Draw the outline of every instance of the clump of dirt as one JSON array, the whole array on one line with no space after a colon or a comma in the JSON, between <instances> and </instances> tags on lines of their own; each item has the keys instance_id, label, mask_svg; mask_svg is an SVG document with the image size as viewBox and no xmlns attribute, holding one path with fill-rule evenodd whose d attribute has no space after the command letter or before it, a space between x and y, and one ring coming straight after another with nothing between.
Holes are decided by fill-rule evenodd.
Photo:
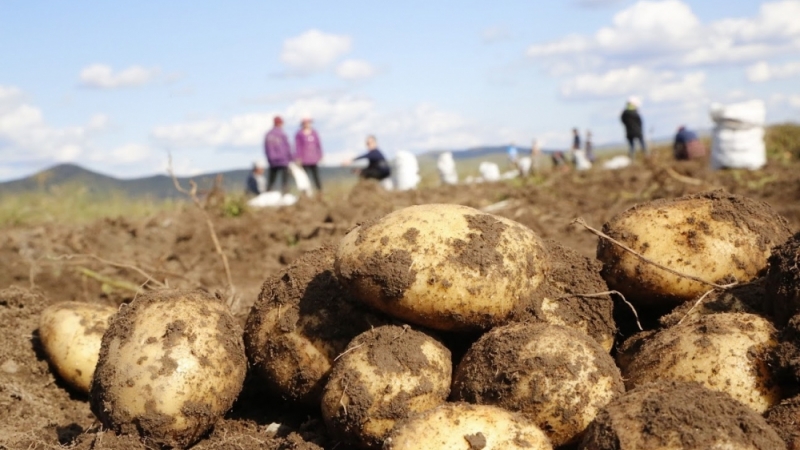
<instances>
[{"instance_id":1,"label":"clump of dirt","mask_svg":"<svg viewBox=\"0 0 800 450\"><path fill-rule=\"evenodd\" d=\"M659 382L641 386L616 399L604 408L589 427L580 447L581 449L612 450L623 448L678 448L697 449L720 448L751 448L761 450L784 448L783 442L775 431L762 417L749 408L722 393L709 390L696 383L672 382Z\"/></svg>"},{"instance_id":2,"label":"clump of dirt","mask_svg":"<svg viewBox=\"0 0 800 450\"><path fill-rule=\"evenodd\" d=\"M769 266L767 271L765 288L767 293L767 297L770 301L769 305L777 323L781 325L786 324L792 316L800 312L800 262L800 232L780 245L774 248L768 262Z\"/></svg>"},{"instance_id":3,"label":"clump of dirt","mask_svg":"<svg viewBox=\"0 0 800 450\"><path fill-rule=\"evenodd\" d=\"M385 323L385 319L359 306L358 302L341 286L334 273L335 247L327 245L306 253L287 268L270 277L265 281L261 292L249 315L245 329L245 341L248 358L251 365L273 392L286 399L318 405L329 370L334 360L354 337L370 328ZM299 338L320 353L312 353L298 343Z\"/></svg>"},{"instance_id":4,"label":"clump of dirt","mask_svg":"<svg viewBox=\"0 0 800 450\"><path fill-rule=\"evenodd\" d=\"M487 213L480 215L464 215L471 232L467 236L467 240L455 239L452 243L454 254L452 258L456 262L468 268L479 271L481 276L486 276L491 268L495 266L502 268L504 263L503 256L497 249L503 233L509 227Z\"/></svg>"},{"instance_id":5,"label":"clump of dirt","mask_svg":"<svg viewBox=\"0 0 800 450\"><path fill-rule=\"evenodd\" d=\"M412 269L413 260L409 251L393 249L386 255L376 252L354 267L348 265L344 267L339 266L338 274L343 285L347 287L352 285L358 280L359 287L358 291L379 294L383 299L394 300L402 298L408 288L416 281L417 271Z\"/></svg>"},{"instance_id":6,"label":"clump of dirt","mask_svg":"<svg viewBox=\"0 0 800 450\"><path fill-rule=\"evenodd\" d=\"M787 445L787 450L800 450L800 431L797 426L800 421L800 397L796 396L785 400L769 409L765 414L766 421L774 428Z\"/></svg>"},{"instance_id":7,"label":"clump of dirt","mask_svg":"<svg viewBox=\"0 0 800 450\"><path fill-rule=\"evenodd\" d=\"M581 330L609 349L613 346L616 331L616 325L613 317L615 308L627 308L627 306L616 306L608 293L608 288L600 273L602 266L597 260L582 256L577 252L548 239L545 243L548 255L547 261L550 265L550 270L544 281L529 298L524 298L512 317L514 322L542 322L562 325Z\"/></svg>"}]
</instances>

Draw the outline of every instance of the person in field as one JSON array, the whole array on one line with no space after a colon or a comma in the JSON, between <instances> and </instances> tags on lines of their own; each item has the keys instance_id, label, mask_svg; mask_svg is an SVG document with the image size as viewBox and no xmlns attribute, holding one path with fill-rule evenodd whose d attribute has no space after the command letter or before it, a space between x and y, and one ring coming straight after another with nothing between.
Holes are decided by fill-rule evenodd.
<instances>
[{"instance_id":1,"label":"person in field","mask_svg":"<svg viewBox=\"0 0 800 450\"><path fill-rule=\"evenodd\" d=\"M265 164L260 161L254 161L252 170L247 179L246 184L246 193L250 196L257 196L267 191L267 182L265 176Z\"/></svg>"},{"instance_id":2,"label":"person in field","mask_svg":"<svg viewBox=\"0 0 800 450\"><path fill-rule=\"evenodd\" d=\"M345 164L349 165L354 161L365 159L368 161L367 167L356 171L362 179L374 179L380 181L388 178L391 174L391 170L388 162L383 154L378 147L376 138L371 135L366 138L366 144L368 151L364 154Z\"/></svg>"},{"instance_id":3,"label":"person in field","mask_svg":"<svg viewBox=\"0 0 800 450\"><path fill-rule=\"evenodd\" d=\"M680 126L675 136L673 146L673 154L676 160L686 160L702 158L706 155L706 150L704 145L695 132L690 130L684 126Z\"/></svg>"},{"instance_id":4,"label":"person in field","mask_svg":"<svg viewBox=\"0 0 800 450\"><path fill-rule=\"evenodd\" d=\"M284 194L288 192L288 165L293 159L291 147L288 139L283 129L283 119L279 116L275 116L273 122L273 128L266 135L264 141L264 147L269 166L268 174L267 191L271 191L278 175L280 173L282 186L281 192Z\"/></svg>"},{"instance_id":5,"label":"person in field","mask_svg":"<svg viewBox=\"0 0 800 450\"><path fill-rule=\"evenodd\" d=\"M642 152L647 158L649 155L643 135L643 122L638 110L639 100L634 97L630 97L627 102L625 108L620 118L625 128L627 140L629 144L629 156L633 161L635 154L635 142L638 140Z\"/></svg>"},{"instance_id":6,"label":"person in field","mask_svg":"<svg viewBox=\"0 0 800 450\"><path fill-rule=\"evenodd\" d=\"M295 136L295 157L297 161L310 176L319 192L322 190L318 169L318 164L322 157L322 150L321 141L317 132L312 126L312 119L309 117L304 117L301 122L301 126Z\"/></svg>"}]
</instances>

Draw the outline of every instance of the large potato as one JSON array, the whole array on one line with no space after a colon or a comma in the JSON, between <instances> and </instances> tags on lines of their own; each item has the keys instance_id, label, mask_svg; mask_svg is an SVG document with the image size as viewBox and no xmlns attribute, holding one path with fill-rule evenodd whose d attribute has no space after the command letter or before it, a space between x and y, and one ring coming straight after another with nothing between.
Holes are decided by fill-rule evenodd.
<instances>
[{"instance_id":1,"label":"large potato","mask_svg":"<svg viewBox=\"0 0 800 450\"><path fill-rule=\"evenodd\" d=\"M736 279L741 282L753 280L765 267L771 247L785 241L790 234L785 221L765 203L718 191L668 200L659 200L639 205L611 219L602 229L605 233L649 259L679 272L711 282L723 282ZM710 288L706 284L673 274L642 260L602 237L598 243L597 258L604 263L603 275L610 288L621 292L633 303L666 309L688 300L697 298Z\"/></svg>"},{"instance_id":2,"label":"large potato","mask_svg":"<svg viewBox=\"0 0 800 450\"><path fill-rule=\"evenodd\" d=\"M449 394L451 379L452 365L450 351L437 341L424 333L405 327L386 325L363 333L355 338L336 362L323 393L322 405L322 415L331 434L346 444L362 448L379 448L397 421L416 413L433 408L443 403Z\"/></svg>"},{"instance_id":3,"label":"large potato","mask_svg":"<svg viewBox=\"0 0 800 450\"><path fill-rule=\"evenodd\" d=\"M601 410L594 422L588 428L579 449L584 450L778 450L786 448L780 438L761 416L723 393L709 390L696 383L672 382L658 382L641 386L619 397Z\"/></svg>"},{"instance_id":4,"label":"large potato","mask_svg":"<svg viewBox=\"0 0 800 450\"><path fill-rule=\"evenodd\" d=\"M383 321L363 310L339 284L333 272L334 248L327 246L307 253L292 263L289 267L266 280L259 297L249 315L245 329L244 342L251 365L271 389L285 399L318 405L324 385L335 359L355 336L373 326L381 325Z\"/></svg>"},{"instance_id":5,"label":"large potato","mask_svg":"<svg viewBox=\"0 0 800 450\"><path fill-rule=\"evenodd\" d=\"M157 291L137 298L118 312L103 338L101 351L91 390L91 408L105 426L123 434L139 434L149 441L182 449L196 442L231 406L242 388L247 366L240 328L222 300L201 291Z\"/></svg>"},{"instance_id":6,"label":"large potato","mask_svg":"<svg viewBox=\"0 0 800 450\"><path fill-rule=\"evenodd\" d=\"M473 345L457 367L454 377L453 399L471 403L496 405L509 410L521 412L545 431L555 447L576 441L600 409L624 390L620 373L608 353L587 335L569 328L545 324L513 324L492 329Z\"/></svg>"},{"instance_id":7,"label":"large potato","mask_svg":"<svg viewBox=\"0 0 800 450\"><path fill-rule=\"evenodd\" d=\"M473 405L465 403L449 403L413 416L397 424L384 445L384 450L412 450L425 449L450 450L552 450L552 446L544 432L523 415L510 412L501 408L485 405Z\"/></svg>"},{"instance_id":8,"label":"large potato","mask_svg":"<svg viewBox=\"0 0 800 450\"><path fill-rule=\"evenodd\" d=\"M336 271L342 282L362 301L386 313L413 323L441 330L469 330L486 329L505 321L519 304L521 298L529 296L544 279L547 269L544 246L534 232L516 222L460 205L433 204L409 207L391 213L376 221L361 225L348 233L341 241L336 256Z\"/></svg>"},{"instance_id":9,"label":"large potato","mask_svg":"<svg viewBox=\"0 0 800 450\"><path fill-rule=\"evenodd\" d=\"M47 307L41 314L38 332L44 350L52 366L67 383L82 393L88 393L100 352L102 337L108 327L109 320L118 309L112 306L79 302L60 302Z\"/></svg>"},{"instance_id":10,"label":"large potato","mask_svg":"<svg viewBox=\"0 0 800 450\"><path fill-rule=\"evenodd\" d=\"M741 313L721 313L702 316L661 331L643 341L634 355L628 357L628 363L623 372L627 387L631 389L642 384L659 380L696 381L711 389L724 392L761 413L780 400L780 389L774 379L769 366L770 353L777 345L776 330L768 321L756 315Z\"/></svg>"}]
</instances>

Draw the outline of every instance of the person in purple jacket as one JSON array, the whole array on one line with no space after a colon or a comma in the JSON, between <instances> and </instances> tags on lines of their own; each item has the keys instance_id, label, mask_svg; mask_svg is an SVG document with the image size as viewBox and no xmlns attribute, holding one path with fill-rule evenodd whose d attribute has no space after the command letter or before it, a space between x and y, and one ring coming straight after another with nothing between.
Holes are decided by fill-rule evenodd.
<instances>
[{"instance_id":1,"label":"person in purple jacket","mask_svg":"<svg viewBox=\"0 0 800 450\"><path fill-rule=\"evenodd\" d=\"M290 144L287 137L282 128L283 124L283 119L279 116L275 116L273 128L266 134L264 142L265 153L269 164L267 191L271 190L279 172L282 178L282 194L288 192L288 179L287 168L293 157Z\"/></svg>"},{"instance_id":2,"label":"person in purple jacket","mask_svg":"<svg viewBox=\"0 0 800 450\"><path fill-rule=\"evenodd\" d=\"M317 132L312 127L312 118L306 117L301 120L301 127L295 136L295 147L296 159L302 166L307 173L312 177L318 191L321 192L321 184L317 166L322 157L322 149L320 140Z\"/></svg>"}]
</instances>

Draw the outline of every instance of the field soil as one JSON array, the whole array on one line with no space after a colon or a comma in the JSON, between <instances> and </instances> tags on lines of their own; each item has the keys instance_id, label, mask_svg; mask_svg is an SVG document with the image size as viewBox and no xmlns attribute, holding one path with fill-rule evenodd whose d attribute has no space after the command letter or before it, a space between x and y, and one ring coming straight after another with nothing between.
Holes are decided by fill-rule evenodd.
<instances>
[{"instance_id":1,"label":"field soil","mask_svg":"<svg viewBox=\"0 0 800 450\"><path fill-rule=\"evenodd\" d=\"M456 203L480 209L516 220L539 234L583 255L594 257L598 237L572 221L580 217L596 229L616 214L640 202L718 189L765 201L788 220L793 233L800 229L800 164L770 166L760 171L710 171L704 162L674 162L663 158L615 171L596 169L587 172L549 173L539 176L496 183L439 187L400 193L385 192L373 183L359 183L345 198L301 201L296 206L247 212L237 217L224 216L221 204L209 200L206 210L230 267L230 282L209 230L205 213L191 204L147 218L113 217L82 226L55 224L0 230L0 449L30 448L127 449L146 448L137 439L104 431L89 409L87 397L70 390L49 368L36 337L40 312L51 303L70 300L116 305L131 301L140 291L162 288L201 288L224 295L242 325L265 280L308 250L336 241L355 225L411 204ZM193 447L199 449L286 449L331 448L337 445L327 436L318 409L299 409L264 394L255 381L248 380L239 401L207 437Z\"/></svg>"}]
</instances>

